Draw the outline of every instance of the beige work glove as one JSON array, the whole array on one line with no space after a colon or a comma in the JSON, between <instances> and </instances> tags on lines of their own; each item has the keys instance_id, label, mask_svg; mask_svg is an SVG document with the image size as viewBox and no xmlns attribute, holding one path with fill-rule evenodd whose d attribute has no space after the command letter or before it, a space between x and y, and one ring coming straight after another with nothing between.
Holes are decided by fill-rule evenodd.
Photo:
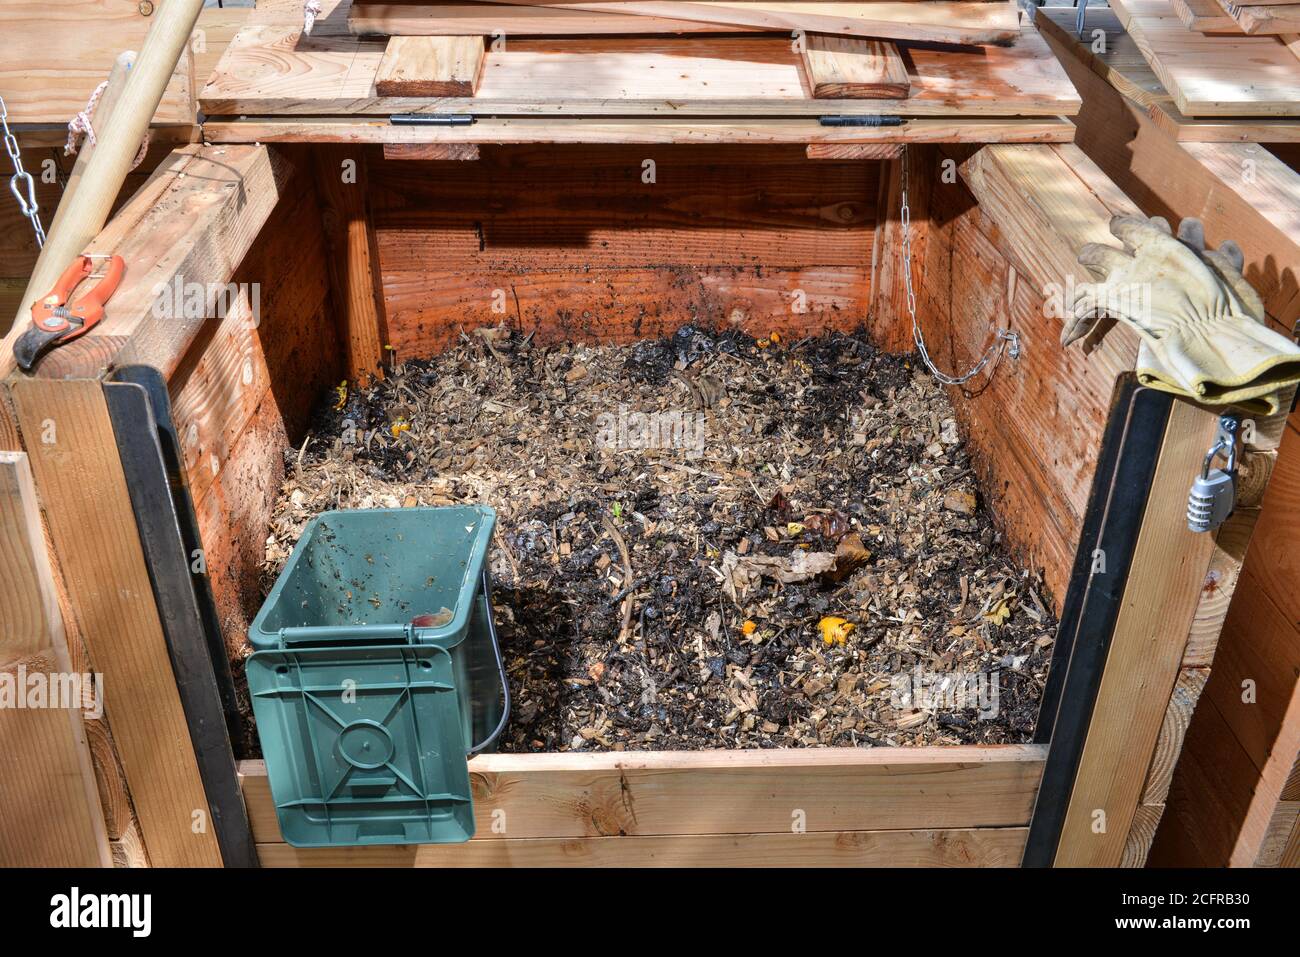
<instances>
[{"instance_id":1,"label":"beige work glove","mask_svg":"<svg viewBox=\"0 0 1300 957\"><path fill-rule=\"evenodd\" d=\"M1144 385L1193 398L1206 404L1239 406L1255 414L1271 414L1278 409L1278 389L1300 382L1300 346L1267 327L1262 300L1241 274L1244 258L1237 244L1227 240L1216 250L1206 249L1202 222L1184 218L1176 238L1165 219L1115 216L1109 229L1125 245L1123 250L1097 243L1087 243L1077 259L1105 279L1081 285L1062 335L1063 346L1089 334L1102 317L1118 319L1133 327L1141 337L1136 372Z\"/></svg>"}]
</instances>

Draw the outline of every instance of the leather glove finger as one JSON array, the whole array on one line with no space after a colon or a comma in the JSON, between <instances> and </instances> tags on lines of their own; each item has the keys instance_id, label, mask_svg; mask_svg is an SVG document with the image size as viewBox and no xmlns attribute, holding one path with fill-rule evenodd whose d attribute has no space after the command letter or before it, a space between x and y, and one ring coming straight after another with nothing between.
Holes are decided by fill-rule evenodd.
<instances>
[{"instance_id":1,"label":"leather glove finger","mask_svg":"<svg viewBox=\"0 0 1300 957\"><path fill-rule=\"evenodd\" d=\"M1206 251L1206 243L1203 223L1196 217L1186 217L1180 221L1177 238L1201 254Z\"/></svg>"},{"instance_id":2,"label":"leather glove finger","mask_svg":"<svg viewBox=\"0 0 1300 957\"><path fill-rule=\"evenodd\" d=\"M1123 242L1126 250L1134 254L1144 247L1153 243L1165 243L1172 235L1168 222L1159 216L1149 219L1118 215L1110 220L1110 232Z\"/></svg>"},{"instance_id":3,"label":"leather glove finger","mask_svg":"<svg viewBox=\"0 0 1300 957\"><path fill-rule=\"evenodd\" d=\"M1216 251L1219 255L1227 258L1231 264L1233 269L1239 274L1244 274L1244 253L1235 241L1228 239L1221 243Z\"/></svg>"},{"instance_id":4,"label":"leather glove finger","mask_svg":"<svg viewBox=\"0 0 1300 957\"><path fill-rule=\"evenodd\" d=\"M1207 250L1201 255L1210 267L1235 295L1242 310L1257 322L1265 323L1265 309L1262 299L1254 288L1244 277L1231 258L1223 253L1222 246L1216 250Z\"/></svg>"},{"instance_id":5,"label":"leather glove finger","mask_svg":"<svg viewBox=\"0 0 1300 957\"><path fill-rule=\"evenodd\" d=\"M1098 320L1097 307L1105 288L1104 284L1084 283L1076 287L1074 300L1066 310L1066 319L1061 335L1062 346L1067 346L1077 340L1087 336Z\"/></svg>"},{"instance_id":6,"label":"leather glove finger","mask_svg":"<svg viewBox=\"0 0 1300 957\"><path fill-rule=\"evenodd\" d=\"M1077 259L1080 264L1090 267L1093 273L1104 277L1133 263L1133 257L1127 253L1108 245L1097 243L1087 243L1080 249Z\"/></svg>"}]
</instances>

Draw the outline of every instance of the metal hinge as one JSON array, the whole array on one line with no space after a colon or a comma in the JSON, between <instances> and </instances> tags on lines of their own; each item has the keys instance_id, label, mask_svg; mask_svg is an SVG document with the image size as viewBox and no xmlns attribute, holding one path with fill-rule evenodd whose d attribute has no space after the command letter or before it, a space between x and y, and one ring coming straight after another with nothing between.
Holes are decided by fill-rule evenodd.
<instances>
[{"instance_id":1,"label":"metal hinge","mask_svg":"<svg viewBox=\"0 0 1300 957\"><path fill-rule=\"evenodd\" d=\"M390 124L395 125L463 126L473 125L477 118L472 114L395 114L390 116Z\"/></svg>"}]
</instances>

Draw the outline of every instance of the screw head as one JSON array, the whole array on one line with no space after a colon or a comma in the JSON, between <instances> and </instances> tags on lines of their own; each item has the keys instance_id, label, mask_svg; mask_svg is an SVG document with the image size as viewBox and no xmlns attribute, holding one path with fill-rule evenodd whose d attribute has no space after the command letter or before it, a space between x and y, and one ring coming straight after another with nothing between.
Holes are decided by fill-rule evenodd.
<instances>
[{"instance_id":1,"label":"screw head","mask_svg":"<svg viewBox=\"0 0 1300 957\"><path fill-rule=\"evenodd\" d=\"M140 0L138 6L138 10L141 15L147 17L151 15L154 11L154 3L150 0Z\"/></svg>"}]
</instances>

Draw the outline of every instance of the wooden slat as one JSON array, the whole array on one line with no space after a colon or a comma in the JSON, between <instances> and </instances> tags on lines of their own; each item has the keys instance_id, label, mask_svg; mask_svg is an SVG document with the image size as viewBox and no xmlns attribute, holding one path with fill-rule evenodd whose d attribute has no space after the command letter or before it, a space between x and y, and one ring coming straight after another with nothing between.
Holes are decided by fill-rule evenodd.
<instances>
[{"instance_id":1,"label":"wooden slat","mask_svg":"<svg viewBox=\"0 0 1300 957\"><path fill-rule=\"evenodd\" d=\"M1030 745L916 748L830 748L754 751L480 755L469 762L478 830L473 844L528 838L576 838L625 835L791 834L793 825L802 824L809 833L1023 826L1028 822L1046 748ZM245 760L239 767L254 835L259 845L282 841L263 763Z\"/></svg>"},{"instance_id":2,"label":"wooden slat","mask_svg":"<svg viewBox=\"0 0 1300 957\"><path fill-rule=\"evenodd\" d=\"M351 5L347 18L348 30L357 35L412 36L474 35L481 36L503 35L507 37L618 34L718 32L746 32L749 28L666 18L503 3L379 3L357 2Z\"/></svg>"},{"instance_id":3,"label":"wooden slat","mask_svg":"<svg viewBox=\"0 0 1300 957\"><path fill-rule=\"evenodd\" d=\"M1183 660L1184 667L1209 667L1214 660L1223 627L1241 570L1244 557L1251 542L1260 512L1259 508L1245 507L1244 502L1213 535L1215 542L1210 564L1192 625Z\"/></svg>"},{"instance_id":4,"label":"wooden slat","mask_svg":"<svg viewBox=\"0 0 1300 957\"><path fill-rule=\"evenodd\" d=\"M621 0L617 2L556 2L552 0L515 0L520 4L684 19L716 24L788 32L798 30L880 38L954 44L980 44L1002 42L1018 33L1018 13L1009 4L948 2L944 0L922 3L905 2L831 3L728 0L672 0L663 3L650 0Z\"/></svg>"},{"instance_id":5,"label":"wooden slat","mask_svg":"<svg viewBox=\"0 0 1300 957\"><path fill-rule=\"evenodd\" d=\"M430 161L473 161L480 159L479 145L470 143L464 144L416 143L406 144L392 143L383 145L383 155L386 160Z\"/></svg>"},{"instance_id":6,"label":"wooden slat","mask_svg":"<svg viewBox=\"0 0 1300 957\"><path fill-rule=\"evenodd\" d=\"M1023 827L937 830L828 832L811 834L734 834L483 841L474 840L462 845L301 849L285 844L258 844L258 854L263 867L706 867L1012 867L1019 863L1027 832Z\"/></svg>"},{"instance_id":7,"label":"wooden slat","mask_svg":"<svg viewBox=\"0 0 1300 957\"><path fill-rule=\"evenodd\" d=\"M399 360L438 352L465 330L497 322L492 291L503 290L510 321L542 342L567 338L614 343L671 333L684 314L754 330L754 334L852 328L866 311L877 168L872 164L812 165L798 146L749 146L732 158L729 149L685 144L652 153L621 145L484 150L482 160L436 175L412 163L373 163L371 201L392 344ZM645 184L639 175L647 156L655 159L655 184ZM790 309L797 289L805 293L807 313Z\"/></svg>"},{"instance_id":8,"label":"wooden slat","mask_svg":"<svg viewBox=\"0 0 1300 957\"><path fill-rule=\"evenodd\" d=\"M876 144L810 144L805 151L808 158L818 160L894 160L900 158L904 144L886 143Z\"/></svg>"},{"instance_id":9,"label":"wooden slat","mask_svg":"<svg viewBox=\"0 0 1300 957\"><path fill-rule=\"evenodd\" d=\"M1055 858L1056 866L1115 866L1120 864L1177 675L1213 542L1186 529L1185 510L1187 475L1195 474L1218 425L1215 416L1193 404L1176 400L1162 446L1124 593ZM1098 813L1104 815L1104 830L1098 831Z\"/></svg>"},{"instance_id":10,"label":"wooden slat","mask_svg":"<svg viewBox=\"0 0 1300 957\"><path fill-rule=\"evenodd\" d=\"M158 866L219 866L220 855L142 550L100 383L94 380L64 381L28 379L12 383L10 388L72 608L96 670L104 673L105 707L151 859Z\"/></svg>"},{"instance_id":11,"label":"wooden slat","mask_svg":"<svg viewBox=\"0 0 1300 957\"><path fill-rule=\"evenodd\" d=\"M192 498L201 502L230 458L231 452L274 383L295 381L296 390L277 390L301 408L312 403L320 389L337 383L345 372L321 374L308 358L319 349L337 350L332 321L328 327L312 318L331 311L321 206L310 178L299 178L297 188L283 197L231 280L241 291L221 318L214 320L186 353L168 380L173 416ZM259 310L254 323L249 287L257 282ZM302 409L289 417L291 430L303 419Z\"/></svg>"},{"instance_id":12,"label":"wooden slat","mask_svg":"<svg viewBox=\"0 0 1300 957\"><path fill-rule=\"evenodd\" d=\"M473 112L479 115L630 115L821 116L829 104L805 93L800 58L788 37L724 37L519 39L487 54L477 96L437 99L379 96L373 84L385 48L382 41L326 34L303 37L298 28L258 20L247 25L232 43L199 99L206 114L303 115ZM905 100L836 101L836 113L897 113L910 116L980 116L1068 115L1077 112L1080 103L1036 31L1026 24L1012 45L981 48L914 46L907 50L913 75L913 94Z\"/></svg>"},{"instance_id":13,"label":"wooden slat","mask_svg":"<svg viewBox=\"0 0 1300 957\"><path fill-rule=\"evenodd\" d=\"M389 40L375 76L375 88L380 96L407 97L471 97L475 95L485 56L484 39L480 36L394 36Z\"/></svg>"},{"instance_id":14,"label":"wooden slat","mask_svg":"<svg viewBox=\"0 0 1300 957\"><path fill-rule=\"evenodd\" d=\"M1165 2L1162 16L1129 15L1128 0L1116 0L1111 5L1181 112L1189 116L1222 115L1293 115L1300 100L1300 64L1276 38L1264 36L1209 36L1188 30Z\"/></svg>"},{"instance_id":15,"label":"wooden slat","mask_svg":"<svg viewBox=\"0 0 1300 957\"><path fill-rule=\"evenodd\" d=\"M895 44L883 41L814 34L810 34L803 39L803 63L813 95L818 98L905 98L910 94L911 84L905 64Z\"/></svg>"},{"instance_id":16,"label":"wooden slat","mask_svg":"<svg viewBox=\"0 0 1300 957\"><path fill-rule=\"evenodd\" d=\"M35 489L26 453L0 451L0 680L6 684L8 701L0 709L0 815L6 824L0 830L0 867L90 867L111 865L107 833L80 709L95 693L94 688L82 690L82 699L72 702L27 700L29 678L41 677L53 689L74 674L43 535Z\"/></svg>"},{"instance_id":17,"label":"wooden slat","mask_svg":"<svg viewBox=\"0 0 1300 957\"><path fill-rule=\"evenodd\" d=\"M1020 118L913 119L901 127L859 128L822 126L816 119L762 119L723 121L704 119L694 122L647 118L612 120L573 118L485 118L468 127L443 128L393 125L387 121L363 118L305 118L210 120L203 129L210 143L286 142L335 143L381 143L387 146L417 147L421 146L555 144L634 144L651 145L705 143L754 145L763 144L860 145L937 142L1070 142L1075 128L1065 117Z\"/></svg>"},{"instance_id":18,"label":"wooden slat","mask_svg":"<svg viewBox=\"0 0 1300 957\"><path fill-rule=\"evenodd\" d=\"M1141 798L1141 804L1163 806L1167 799L1175 767L1183 746L1187 729L1196 705L1202 693L1209 675L1208 668L1183 668L1179 672L1171 699L1163 720ZM1154 826L1150 836L1154 835Z\"/></svg>"},{"instance_id":19,"label":"wooden slat","mask_svg":"<svg viewBox=\"0 0 1300 957\"><path fill-rule=\"evenodd\" d=\"M1292 3L1283 5L1233 5L1228 12L1247 35L1290 35L1300 30L1300 4Z\"/></svg>"},{"instance_id":20,"label":"wooden slat","mask_svg":"<svg viewBox=\"0 0 1300 957\"><path fill-rule=\"evenodd\" d=\"M314 150L318 185L325 210L326 238L329 246L333 293L340 338L346 344L348 379L365 383L382 375L388 337L384 306L380 298L379 257L373 220L368 211L367 196L370 187L366 148L320 147Z\"/></svg>"},{"instance_id":21,"label":"wooden slat","mask_svg":"<svg viewBox=\"0 0 1300 957\"><path fill-rule=\"evenodd\" d=\"M1045 7L1038 9L1036 23L1051 42L1070 51L1071 57L1081 62L1130 100L1145 107L1153 123L1175 140L1190 142L1300 142L1300 121L1283 117L1190 117L1183 114L1112 10L1105 8L1089 9L1086 15L1084 42L1080 42L1075 33L1075 13L1074 9ZM1099 30L1107 39L1104 48L1094 50L1091 42ZM1094 110L1102 106L1094 99ZM1216 0L1200 0L1213 5Z\"/></svg>"},{"instance_id":22,"label":"wooden slat","mask_svg":"<svg viewBox=\"0 0 1300 957\"><path fill-rule=\"evenodd\" d=\"M1174 13L1188 29L1204 33L1219 33L1240 34L1242 30L1240 25L1222 8L1216 0L1169 0Z\"/></svg>"}]
</instances>

